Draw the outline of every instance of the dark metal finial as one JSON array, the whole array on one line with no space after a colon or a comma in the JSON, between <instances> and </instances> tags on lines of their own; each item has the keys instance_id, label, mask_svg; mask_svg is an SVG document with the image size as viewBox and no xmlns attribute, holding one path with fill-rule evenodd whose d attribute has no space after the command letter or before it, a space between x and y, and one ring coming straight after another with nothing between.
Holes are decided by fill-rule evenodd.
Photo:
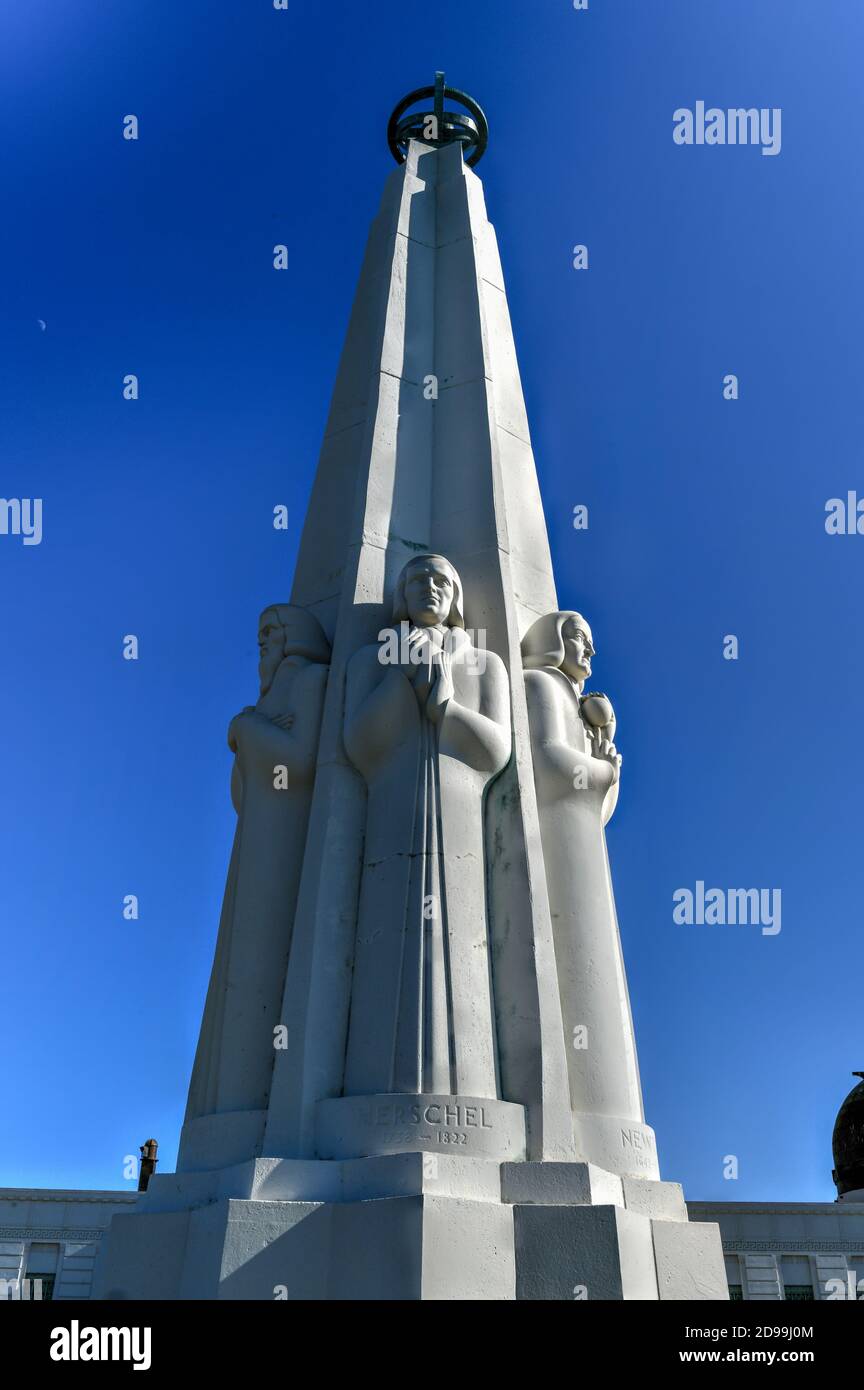
<instances>
[{"instance_id":1,"label":"dark metal finial","mask_svg":"<svg viewBox=\"0 0 864 1390\"><path fill-rule=\"evenodd\" d=\"M446 85L444 72L437 72L434 85L417 89L404 98L393 111L388 126L388 145L398 164L405 161L410 140L417 140L437 149L452 143L462 143L467 165L474 167L485 152L488 141L488 122L480 106L464 92ZM432 110L420 111L405 115L408 108L430 97L434 98ZM447 97L466 108L468 115L444 108Z\"/></svg>"},{"instance_id":2,"label":"dark metal finial","mask_svg":"<svg viewBox=\"0 0 864 1390\"><path fill-rule=\"evenodd\" d=\"M158 1142L151 1137L140 1148L141 1157L138 1186L138 1191L143 1192L147 1191L150 1179L154 1173L158 1162L157 1156Z\"/></svg>"}]
</instances>

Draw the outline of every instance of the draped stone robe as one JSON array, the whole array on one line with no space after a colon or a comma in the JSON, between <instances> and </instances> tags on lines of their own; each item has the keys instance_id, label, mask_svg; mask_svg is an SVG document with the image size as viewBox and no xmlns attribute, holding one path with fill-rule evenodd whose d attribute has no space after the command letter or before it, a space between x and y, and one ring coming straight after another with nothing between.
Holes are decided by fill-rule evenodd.
<instances>
[{"instance_id":1,"label":"draped stone robe","mask_svg":"<svg viewBox=\"0 0 864 1390\"><path fill-rule=\"evenodd\" d=\"M644 1115L632 1017L604 829L617 797L617 784L610 788L599 772L609 765L591 755L576 688L563 671L549 667L524 672L544 860L546 871L568 1060L571 1101L578 1140L584 1157L614 1171L656 1177L656 1154ZM577 1028L588 1045L578 1044Z\"/></svg>"},{"instance_id":2,"label":"draped stone robe","mask_svg":"<svg viewBox=\"0 0 864 1390\"><path fill-rule=\"evenodd\" d=\"M281 999L303 856L328 667L296 655L283 659L269 689L254 709L237 716L231 726L236 755L232 775L232 797L238 818L214 960L188 1098L186 1124L200 1116L241 1111L261 1112L262 1122L269 1092L274 1056L274 1026L280 1022ZM274 716L293 714L293 724L287 730L272 722ZM276 787L276 767L286 769L284 786Z\"/></svg>"},{"instance_id":3,"label":"draped stone robe","mask_svg":"<svg viewBox=\"0 0 864 1390\"><path fill-rule=\"evenodd\" d=\"M349 663L346 688L345 745L349 758L366 779L368 795L364 864L359 906L344 1088L344 1094L427 1093L497 1097L495 1033L488 944L483 824L485 788L509 761L511 747L508 677L502 661L492 653L476 653L464 631L451 628L453 693L438 727L428 719L404 670L380 663L378 646L363 647Z\"/></svg>"}]
</instances>

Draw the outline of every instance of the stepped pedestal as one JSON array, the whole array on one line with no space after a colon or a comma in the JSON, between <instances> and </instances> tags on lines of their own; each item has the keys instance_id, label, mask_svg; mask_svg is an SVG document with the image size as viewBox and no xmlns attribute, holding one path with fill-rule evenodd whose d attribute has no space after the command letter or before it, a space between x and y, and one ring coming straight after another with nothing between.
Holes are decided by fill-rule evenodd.
<instances>
[{"instance_id":1,"label":"stepped pedestal","mask_svg":"<svg viewBox=\"0 0 864 1390\"><path fill-rule=\"evenodd\" d=\"M689 1223L680 1185L611 1174L590 1164L506 1162L433 1153L407 1152L378 1157L323 1161L259 1159L218 1172L155 1176L137 1211L113 1218L109 1261L96 1273L102 1298L302 1300L677 1300L729 1298L717 1226Z\"/></svg>"}]
</instances>

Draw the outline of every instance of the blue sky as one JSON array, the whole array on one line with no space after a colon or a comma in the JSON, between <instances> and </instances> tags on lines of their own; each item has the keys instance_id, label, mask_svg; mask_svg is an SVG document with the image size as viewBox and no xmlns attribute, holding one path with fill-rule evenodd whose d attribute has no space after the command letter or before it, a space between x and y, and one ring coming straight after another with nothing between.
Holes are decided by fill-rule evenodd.
<instances>
[{"instance_id":1,"label":"blue sky","mask_svg":"<svg viewBox=\"0 0 864 1390\"><path fill-rule=\"evenodd\" d=\"M44 499L42 545L0 535L3 769L0 821L3 1059L0 1075L0 1185L124 1187L123 1158L155 1134L164 1171L173 1166L233 831L225 732L231 715L255 698L256 616L266 602L285 599L366 234L392 163L384 135L391 106L440 67L485 106L492 134L480 171L498 234L562 605L587 613L598 645L594 683L614 697L625 781L609 837L649 1122L657 1129L663 1172L696 1200L831 1200L830 1127L864 1055L861 1019L861 582L864 536L826 536L825 501L864 486L861 452L862 220L860 74L864 11L850 0L614 0L465 3L291 3L153 0L139 7L30 2L4 11L0 48L5 287L0 366L0 495ZM782 150L675 145L672 113L696 104L782 108ZM782 889L782 930L675 925L671 895L700 879L710 886ZM140 896L140 921L122 919L124 894ZM140 637L140 660L121 659L125 633ZM573 244L588 244L589 270L571 269ZM274 243L289 246L289 270L272 270ZM122 400L125 374L140 376L140 399ZM122 140L122 118L139 116L139 141ZM740 399L723 400L725 374L740 376ZM589 530L572 529L574 505L589 506ZM290 509L287 533L270 524L277 503ZM723 660L724 635L739 637L739 660ZM738 1181L722 1178L727 1154L739 1158Z\"/></svg>"}]
</instances>

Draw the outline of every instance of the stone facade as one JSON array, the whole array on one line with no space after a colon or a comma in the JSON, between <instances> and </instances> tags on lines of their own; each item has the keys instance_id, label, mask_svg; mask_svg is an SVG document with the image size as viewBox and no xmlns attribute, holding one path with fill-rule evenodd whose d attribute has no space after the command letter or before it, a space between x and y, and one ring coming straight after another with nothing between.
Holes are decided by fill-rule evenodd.
<instances>
[{"instance_id":1,"label":"stone facade","mask_svg":"<svg viewBox=\"0 0 864 1390\"><path fill-rule=\"evenodd\" d=\"M745 1300L840 1300L853 1297L864 1298L864 1202L802 1203L733 1203L692 1201L687 1204L692 1222L715 1221L720 1227L730 1297Z\"/></svg>"},{"instance_id":2,"label":"stone facade","mask_svg":"<svg viewBox=\"0 0 864 1390\"><path fill-rule=\"evenodd\" d=\"M82 1300L91 1298L94 1271L102 1240L113 1216L134 1207L139 1194L135 1192L0 1188L0 1297L65 1300Z\"/></svg>"}]
</instances>

